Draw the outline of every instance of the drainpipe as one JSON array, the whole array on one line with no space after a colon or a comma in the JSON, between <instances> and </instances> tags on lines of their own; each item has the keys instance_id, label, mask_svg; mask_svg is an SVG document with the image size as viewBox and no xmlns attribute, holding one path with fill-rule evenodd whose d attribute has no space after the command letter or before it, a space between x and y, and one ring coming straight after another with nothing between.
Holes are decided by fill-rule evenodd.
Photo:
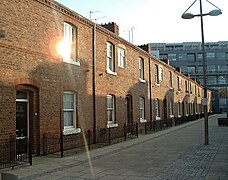
<instances>
[{"instance_id":1,"label":"drainpipe","mask_svg":"<svg viewBox=\"0 0 228 180\"><path fill-rule=\"evenodd\" d=\"M93 140L94 144L96 144L96 80L95 82L96 74L96 22L94 22L93 30L92 43L92 47L93 55L92 59L93 61L92 60L93 64L92 62L93 69L92 82L92 86L93 102L93 135L94 139Z\"/></svg>"},{"instance_id":2,"label":"drainpipe","mask_svg":"<svg viewBox=\"0 0 228 180\"><path fill-rule=\"evenodd\" d=\"M150 120L152 123L152 91L151 76L151 59L149 55L149 85L150 99Z\"/></svg>"}]
</instances>

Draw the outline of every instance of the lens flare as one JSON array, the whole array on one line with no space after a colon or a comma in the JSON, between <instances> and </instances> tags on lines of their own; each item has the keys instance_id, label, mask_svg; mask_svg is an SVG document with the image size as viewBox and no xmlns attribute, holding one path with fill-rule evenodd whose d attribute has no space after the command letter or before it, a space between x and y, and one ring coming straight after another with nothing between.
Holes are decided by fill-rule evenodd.
<instances>
[{"instance_id":1,"label":"lens flare","mask_svg":"<svg viewBox=\"0 0 228 180\"><path fill-rule=\"evenodd\" d=\"M62 40L58 42L56 46L56 51L57 49L58 54L64 58L66 58L70 57L71 50L71 46L66 41Z\"/></svg>"}]
</instances>

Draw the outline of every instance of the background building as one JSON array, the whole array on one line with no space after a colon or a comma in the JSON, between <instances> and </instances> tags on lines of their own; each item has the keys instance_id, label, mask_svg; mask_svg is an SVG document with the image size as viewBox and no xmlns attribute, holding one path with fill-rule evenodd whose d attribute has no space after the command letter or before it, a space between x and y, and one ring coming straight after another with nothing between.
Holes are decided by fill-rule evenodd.
<instances>
[{"instance_id":1,"label":"background building","mask_svg":"<svg viewBox=\"0 0 228 180\"><path fill-rule=\"evenodd\" d=\"M228 41L221 41L217 42L206 42L205 44L207 72L206 71L207 77L207 87L213 90L213 111L218 112L224 111L223 112L227 111L227 96L228 74ZM203 70L202 53L202 49L201 42L185 42L181 43L151 43L149 44L151 51L152 55L153 55L160 59L169 59L171 65L174 66L180 67L182 72L190 75L191 78L196 78L203 86Z\"/></svg>"}]
</instances>

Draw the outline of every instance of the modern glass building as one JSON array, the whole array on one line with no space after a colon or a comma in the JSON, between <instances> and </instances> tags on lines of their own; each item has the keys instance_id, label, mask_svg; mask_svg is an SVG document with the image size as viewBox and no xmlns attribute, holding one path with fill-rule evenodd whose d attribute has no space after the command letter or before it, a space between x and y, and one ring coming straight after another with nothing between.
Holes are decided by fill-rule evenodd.
<instances>
[{"instance_id":1,"label":"modern glass building","mask_svg":"<svg viewBox=\"0 0 228 180\"><path fill-rule=\"evenodd\" d=\"M227 112L228 108L227 109L228 97L228 65L228 41L221 41L217 42L205 42L206 63L206 67L207 85L208 88L213 90L213 111L218 112ZM203 73L202 50L202 46L201 42L185 42L181 43L149 43L150 52L155 56L160 59L169 59L169 63L173 66L180 67L182 72L190 75L190 77L195 78L203 85Z\"/></svg>"}]
</instances>

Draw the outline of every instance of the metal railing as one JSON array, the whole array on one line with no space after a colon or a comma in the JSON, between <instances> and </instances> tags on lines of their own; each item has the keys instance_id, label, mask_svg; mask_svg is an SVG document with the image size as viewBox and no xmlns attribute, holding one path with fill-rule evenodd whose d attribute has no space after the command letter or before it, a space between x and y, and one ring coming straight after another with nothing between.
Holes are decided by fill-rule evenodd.
<instances>
[{"instance_id":1,"label":"metal railing","mask_svg":"<svg viewBox=\"0 0 228 180\"><path fill-rule=\"evenodd\" d=\"M47 155L50 154L62 157L66 155L72 154L76 154L80 151L90 150L92 148L97 148L128 140L133 138L137 138L140 135L144 135L153 133L164 130L171 127L183 124L184 123L198 119L203 117L203 114L197 114L181 117L175 117L167 119L163 119L159 120L140 123L124 124L123 126L119 126L110 128L105 127L105 128L96 129L96 133L93 133L93 131L89 130L79 133L80 134L65 135L57 133L43 133L43 155ZM92 141L94 139L93 135L96 135L96 141L95 145Z\"/></svg>"}]
</instances>

